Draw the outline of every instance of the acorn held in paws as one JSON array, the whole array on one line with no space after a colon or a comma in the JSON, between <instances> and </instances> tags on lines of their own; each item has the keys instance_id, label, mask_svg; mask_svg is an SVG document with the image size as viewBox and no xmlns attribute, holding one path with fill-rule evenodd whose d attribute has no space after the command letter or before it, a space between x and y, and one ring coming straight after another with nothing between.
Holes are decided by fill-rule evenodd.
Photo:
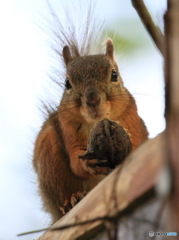
<instances>
[{"instance_id":1,"label":"acorn held in paws","mask_svg":"<svg viewBox=\"0 0 179 240\"><path fill-rule=\"evenodd\" d=\"M83 154L80 155L79 158L84 159L90 159L107 160L105 161L107 162L103 161L101 167L103 164L111 168L115 168L115 166L122 163L127 156L132 150L132 145L130 137L124 128L114 121L110 121L109 119L105 118L105 119L101 121L96 124L95 125L91 131L91 132L87 147L87 151Z\"/></svg>"}]
</instances>

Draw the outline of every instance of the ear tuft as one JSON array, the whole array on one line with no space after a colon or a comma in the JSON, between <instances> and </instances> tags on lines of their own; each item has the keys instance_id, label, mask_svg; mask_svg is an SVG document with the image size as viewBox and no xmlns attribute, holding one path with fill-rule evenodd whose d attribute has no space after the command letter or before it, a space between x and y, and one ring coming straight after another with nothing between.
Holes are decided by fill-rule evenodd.
<instances>
[{"instance_id":1,"label":"ear tuft","mask_svg":"<svg viewBox=\"0 0 179 240\"><path fill-rule=\"evenodd\" d=\"M107 56L113 60L114 60L114 47L113 42L109 37L106 42L106 56Z\"/></svg>"},{"instance_id":2,"label":"ear tuft","mask_svg":"<svg viewBox=\"0 0 179 240\"><path fill-rule=\"evenodd\" d=\"M66 65L66 67L71 60L72 62L72 57L68 46L64 46L63 51L63 55L64 61Z\"/></svg>"}]
</instances>

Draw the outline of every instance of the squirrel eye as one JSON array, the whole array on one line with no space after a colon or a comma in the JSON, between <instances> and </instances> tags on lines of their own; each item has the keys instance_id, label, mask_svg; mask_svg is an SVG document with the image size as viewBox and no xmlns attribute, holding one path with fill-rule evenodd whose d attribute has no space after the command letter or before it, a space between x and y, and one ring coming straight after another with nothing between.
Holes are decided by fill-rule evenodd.
<instances>
[{"instance_id":1,"label":"squirrel eye","mask_svg":"<svg viewBox=\"0 0 179 240\"><path fill-rule=\"evenodd\" d=\"M71 89L72 87L68 78L66 78L65 82L65 86L67 90Z\"/></svg>"},{"instance_id":2,"label":"squirrel eye","mask_svg":"<svg viewBox=\"0 0 179 240\"><path fill-rule=\"evenodd\" d=\"M112 70L111 77L111 81L113 82L117 82L117 79L118 75L115 70Z\"/></svg>"}]
</instances>

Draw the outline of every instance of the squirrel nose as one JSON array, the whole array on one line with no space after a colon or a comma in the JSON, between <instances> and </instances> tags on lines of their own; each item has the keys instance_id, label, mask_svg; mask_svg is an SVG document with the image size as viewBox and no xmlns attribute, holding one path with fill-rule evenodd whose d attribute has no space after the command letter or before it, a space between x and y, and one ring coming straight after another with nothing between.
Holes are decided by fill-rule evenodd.
<instances>
[{"instance_id":1,"label":"squirrel nose","mask_svg":"<svg viewBox=\"0 0 179 240\"><path fill-rule=\"evenodd\" d=\"M97 105L99 104L101 99L99 94L97 90L93 88L89 88L91 89L87 89L85 96L85 100L87 105L94 105L92 106Z\"/></svg>"}]
</instances>

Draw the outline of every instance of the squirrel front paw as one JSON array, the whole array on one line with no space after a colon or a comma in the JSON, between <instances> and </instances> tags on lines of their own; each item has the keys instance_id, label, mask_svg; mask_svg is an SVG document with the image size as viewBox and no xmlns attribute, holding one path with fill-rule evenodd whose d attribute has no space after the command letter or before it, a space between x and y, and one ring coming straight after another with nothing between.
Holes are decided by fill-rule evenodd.
<instances>
[{"instance_id":1,"label":"squirrel front paw","mask_svg":"<svg viewBox=\"0 0 179 240\"><path fill-rule=\"evenodd\" d=\"M81 155L77 156L82 159L83 159L83 165L86 171L90 173L91 175L95 175L99 174L106 175L110 173L111 172L111 168L108 165L108 164L107 160L94 159L93 157L93 153L91 153L90 156L91 159L88 159L86 154Z\"/></svg>"},{"instance_id":2,"label":"squirrel front paw","mask_svg":"<svg viewBox=\"0 0 179 240\"><path fill-rule=\"evenodd\" d=\"M84 160L86 164L94 174L108 174L108 168L112 169L119 164L123 162L126 157L132 150L132 145L130 137L126 130L116 122L108 119L104 119L97 123L93 128L91 132L87 147L87 151L83 154L79 155L78 157Z\"/></svg>"},{"instance_id":3,"label":"squirrel front paw","mask_svg":"<svg viewBox=\"0 0 179 240\"><path fill-rule=\"evenodd\" d=\"M62 205L64 206L60 206L60 209L62 213L62 215L64 215L68 212L78 203L87 195L87 193L85 190L84 192L80 192L74 193L72 194L70 200L65 200L64 204Z\"/></svg>"}]
</instances>

